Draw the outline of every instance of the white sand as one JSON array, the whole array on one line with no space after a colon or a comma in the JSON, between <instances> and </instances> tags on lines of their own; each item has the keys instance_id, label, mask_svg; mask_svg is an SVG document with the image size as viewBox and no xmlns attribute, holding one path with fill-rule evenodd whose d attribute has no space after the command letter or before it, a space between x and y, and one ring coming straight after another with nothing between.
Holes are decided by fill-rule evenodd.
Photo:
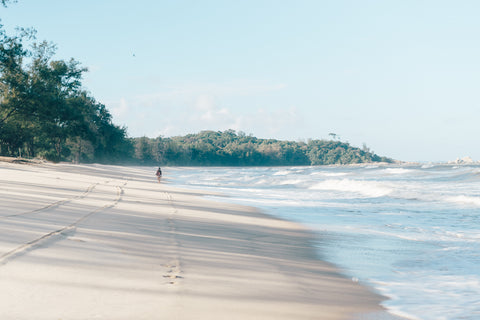
<instances>
[{"instance_id":1,"label":"white sand","mask_svg":"<svg viewBox=\"0 0 480 320\"><path fill-rule=\"evenodd\" d=\"M312 235L297 224L276 219L258 212L252 208L202 200L197 192L171 188L167 182L157 183L153 169L90 165L14 164L0 161L0 319L333 319L351 319L355 313L379 311L380 298L364 287L341 276L334 267L315 258L315 251L310 245Z\"/></svg>"}]
</instances>

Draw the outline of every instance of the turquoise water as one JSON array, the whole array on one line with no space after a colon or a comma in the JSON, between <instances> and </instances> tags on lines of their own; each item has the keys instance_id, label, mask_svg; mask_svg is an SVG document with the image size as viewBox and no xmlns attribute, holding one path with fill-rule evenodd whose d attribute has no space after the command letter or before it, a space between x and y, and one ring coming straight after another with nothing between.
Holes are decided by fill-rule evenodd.
<instances>
[{"instance_id":1,"label":"turquoise water","mask_svg":"<svg viewBox=\"0 0 480 320\"><path fill-rule=\"evenodd\" d=\"M393 314L403 315L413 319L480 319L480 167L441 165L377 166L367 165L352 167L181 168L166 168L166 174L178 186L218 191L228 196L228 200L257 207L272 215L302 223L317 231L319 253L323 259L334 263L355 280L369 284L391 299L384 301L385 307ZM226 201L219 196L217 200Z\"/></svg>"}]
</instances>

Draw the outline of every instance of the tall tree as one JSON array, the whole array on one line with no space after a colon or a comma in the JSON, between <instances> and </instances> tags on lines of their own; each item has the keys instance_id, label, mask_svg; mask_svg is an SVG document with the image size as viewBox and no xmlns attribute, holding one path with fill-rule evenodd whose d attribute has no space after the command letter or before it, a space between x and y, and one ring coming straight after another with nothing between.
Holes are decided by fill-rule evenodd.
<instances>
[{"instance_id":1,"label":"tall tree","mask_svg":"<svg viewBox=\"0 0 480 320\"><path fill-rule=\"evenodd\" d=\"M56 155L60 160L66 139L73 134L72 127L76 127L79 118L78 105L70 103L72 98L79 94L82 74L87 69L79 67L79 63L72 59L68 62L61 60L51 60L56 50L55 46L46 42L43 42L33 47L33 60L29 69L29 83L31 103L31 108L30 113L41 126L41 130L46 138L55 149Z\"/></svg>"},{"instance_id":2,"label":"tall tree","mask_svg":"<svg viewBox=\"0 0 480 320\"><path fill-rule=\"evenodd\" d=\"M30 52L24 47L24 41L34 38L34 32L30 30L18 29L16 35L12 36L8 36L0 24L0 143L3 143L11 152L21 146L25 140L29 138L29 133L25 122L30 113L28 112L30 104L28 89L28 73L24 67L24 59L30 56Z\"/></svg>"},{"instance_id":3,"label":"tall tree","mask_svg":"<svg viewBox=\"0 0 480 320\"><path fill-rule=\"evenodd\" d=\"M81 67L80 63L73 59L67 61L54 59L56 46L45 41L26 48L25 43L35 37L33 31L20 29L16 36L8 36L0 25L0 153L15 156L23 153L31 157L39 155L50 160L72 159L79 161L83 160L107 162L113 160L118 161L125 157L131 157L134 148L127 136L126 129L113 124L111 115L105 106L97 101L82 89L81 80L86 68Z\"/></svg>"},{"instance_id":4,"label":"tall tree","mask_svg":"<svg viewBox=\"0 0 480 320\"><path fill-rule=\"evenodd\" d=\"M17 114L26 113L25 110L29 105L27 96L28 80L28 75L24 68L24 59L31 54L25 47L23 43L25 39L29 39L33 37L33 33L22 29L16 36L8 36L3 29L3 25L0 25L0 114L0 129L7 119Z\"/></svg>"}]
</instances>

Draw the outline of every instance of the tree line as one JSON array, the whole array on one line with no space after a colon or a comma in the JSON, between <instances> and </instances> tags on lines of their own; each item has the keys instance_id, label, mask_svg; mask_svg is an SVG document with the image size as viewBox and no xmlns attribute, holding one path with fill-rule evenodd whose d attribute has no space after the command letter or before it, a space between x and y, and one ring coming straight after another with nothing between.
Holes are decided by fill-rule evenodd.
<instances>
[{"instance_id":1,"label":"tree line","mask_svg":"<svg viewBox=\"0 0 480 320\"><path fill-rule=\"evenodd\" d=\"M134 138L135 152L134 157L136 163L147 165L209 166L280 166L323 165L380 162L392 162L393 160L385 157L381 157L372 152L365 146L361 149L344 142L333 140L311 140L307 142L285 141L270 139L261 139L232 130L225 131L205 131L195 134L189 134L185 136L148 138L146 137Z\"/></svg>"}]
</instances>

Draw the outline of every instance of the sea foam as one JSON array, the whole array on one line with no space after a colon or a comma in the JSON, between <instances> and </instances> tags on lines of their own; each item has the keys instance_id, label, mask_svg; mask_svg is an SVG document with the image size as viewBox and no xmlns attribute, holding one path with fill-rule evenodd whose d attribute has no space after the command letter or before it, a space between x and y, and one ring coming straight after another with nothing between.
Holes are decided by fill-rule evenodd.
<instances>
[{"instance_id":1,"label":"sea foam","mask_svg":"<svg viewBox=\"0 0 480 320\"><path fill-rule=\"evenodd\" d=\"M345 192L350 192L360 194L364 196L371 197L381 197L390 194L393 190L385 186L384 184L370 181L363 181L346 179L336 180L330 179L318 183L310 187L311 190L331 190Z\"/></svg>"},{"instance_id":2,"label":"sea foam","mask_svg":"<svg viewBox=\"0 0 480 320\"><path fill-rule=\"evenodd\" d=\"M217 191L227 194L230 198L216 198L225 201L233 201L258 207L267 213L306 224L319 234L317 245L323 258L337 265L350 277L371 285L389 298L384 306L394 314L407 315L411 318L424 320L453 319L480 320L480 254L480 165L429 165L387 166L379 165L354 167L236 168L171 168L174 182L181 187L191 187Z\"/></svg>"}]
</instances>

